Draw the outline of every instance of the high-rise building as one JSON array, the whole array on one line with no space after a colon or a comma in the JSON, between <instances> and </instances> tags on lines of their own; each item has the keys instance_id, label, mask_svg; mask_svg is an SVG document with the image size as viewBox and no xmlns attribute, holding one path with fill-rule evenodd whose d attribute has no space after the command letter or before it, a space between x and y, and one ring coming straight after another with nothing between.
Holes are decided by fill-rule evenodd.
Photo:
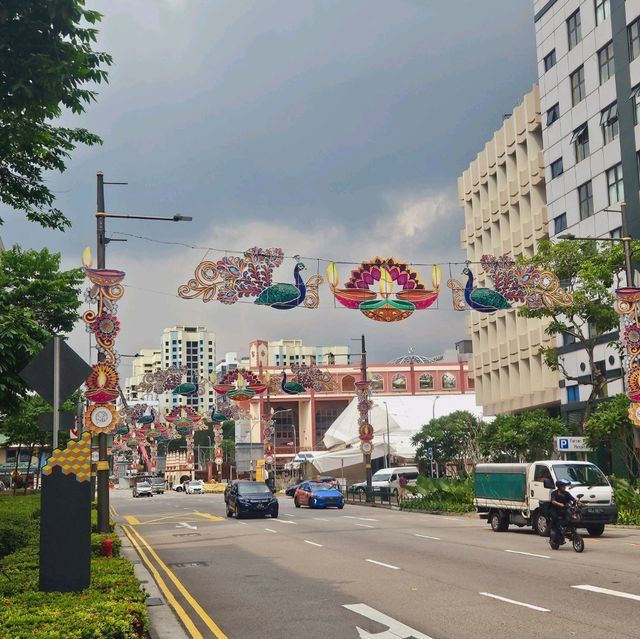
<instances>
[{"instance_id":1,"label":"high-rise building","mask_svg":"<svg viewBox=\"0 0 640 639\"><path fill-rule=\"evenodd\" d=\"M159 370L162 366L161 349L141 349L135 356L132 361L132 375L125 380L124 394L128 402L142 401L143 397L139 395L137 387L146 373L151 373Z\"/></svg>"},{"instance_id":2,"label":"high-rise building","mask_svg":"<svg viewBox=\"0 0 640 639\"><path fill-rule=\"evenodd\" d=\"M622 227L620 203L625 202L629 230L634 237L640 236L640 209L636 134L640 113L640 0L535 0L534 5L538 69L542 115L542 131L546 172L550 235L557 238L569 233L576 237L620 238ZM558 353L569 376L578 378L591 374L585 351L567 335L558 342ZM591 385L563 381L561 393L563 412L578 420L591 389ZM608 345L617 338L617 332L597 337L596 366L610 378L620 377L620 360ZM622 392L622 381L613 381L608 384L607 394Z\"/></svg>"},{"instance_id":3,"label":"high-rise building","mask_svg":"<svg viewBox=\"0 0 640 639\"><path fill-rule=\"evenodd\" d=\"M215 403L215 393L211 385L206 383L211 373L215 371L216 361L216 334L208 331L205 326L175 326L163 330L161 352L163 369L173 366L184 366L187 370L187 380L197 384L204 389L203 393L184 396L166 394L162 396L160 404L162 409L171 408L180 404L185 404L203 412L209 412Z\"/></svg>"},{"instance_id":4,"label":"high-rise building","mask_svg":"<svg viewBox=\"0 0 640 639\"><path fill-rule=\"evenodd\" d=\"M465 213L465 225L460 239L470 262L477 264L484 254L496 256L507 254L514 258L533 255L538 240L548 237L542 146L540 105L538 87L534 87L509 116L505 117L503 124L458 180L459 199ZM472 338L471 373L475 382L476 401L488 415L521 411L535 407L559 405L558 375L543 364L539 351L541 346L551 345L551 339L544 332L546 324L543 320L521 318L515 309L486 314L472 311L468 314L467 329ZM476 267L474 272L478 286L493 286L488 276Z\"/></svg>"},{"instance_id":5,"label":"high-rise building","mask_svg":"<svg viewBox=\"0 0 640 639\"><path fill-rule=\"evenodd\" d=\"M250 343L250 359L251 367L267 366L284 367L305 364L309 365L313 363L322 364L346 364L349 360L349 346L307 346L299 339L282 339L276 341L256 340Z\"/></svg>"}]
</instances>

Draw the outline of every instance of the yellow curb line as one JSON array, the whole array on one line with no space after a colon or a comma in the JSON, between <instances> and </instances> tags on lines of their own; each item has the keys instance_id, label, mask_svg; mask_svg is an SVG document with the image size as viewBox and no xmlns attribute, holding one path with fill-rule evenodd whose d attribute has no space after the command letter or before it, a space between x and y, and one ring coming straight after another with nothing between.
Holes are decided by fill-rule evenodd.
<instances>
[{"instance_id":1,"label":"yellow curb line","mask_svg":"<svg viewBox=\"0 0 640 639\"><path fill-rule=\"evenodd\" d=\"M145 564L152 574L156 582L160 588L168 602L189 632L194 639L204 639L202 635L184 609L179 603L171 592L169 588L149 559L146 554L132 536L131 531L127 526L121 526L130 541Z\"/></svg>"},{"instance_id":2,"label":"yellow curb line","mask_svg":"<svg viewBox=\"0 0 640 639\"><path fill-rule=\"evenodd\" d=\"M149 552L158 564L164 571L174 584L178 590L198 615L211 631L217 639L228 639L227 635L223 632L200 605L191 595L181 582L160 558L150 545L144 539L137 531L131 528L131 533L136 536Z\"/></svg>"}]
</instances>

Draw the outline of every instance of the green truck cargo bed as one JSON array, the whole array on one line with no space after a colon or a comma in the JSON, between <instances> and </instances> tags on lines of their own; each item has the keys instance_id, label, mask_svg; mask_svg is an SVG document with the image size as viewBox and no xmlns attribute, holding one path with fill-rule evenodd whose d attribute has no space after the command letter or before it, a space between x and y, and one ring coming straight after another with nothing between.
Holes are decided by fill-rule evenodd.
<instances>
[{"instance_id":1,"label":"green truck cargo bed","mask_svg":"<svg viewBox=\"0 0 640 639\"><path fill-rule=\"evenodd\" d=\"M475 473L475 497L479 499L486 499L523 502L526 498L526 480L527 464L503 464L499 465L487 464L478 464Z\"/></svg>"}]
</instances>

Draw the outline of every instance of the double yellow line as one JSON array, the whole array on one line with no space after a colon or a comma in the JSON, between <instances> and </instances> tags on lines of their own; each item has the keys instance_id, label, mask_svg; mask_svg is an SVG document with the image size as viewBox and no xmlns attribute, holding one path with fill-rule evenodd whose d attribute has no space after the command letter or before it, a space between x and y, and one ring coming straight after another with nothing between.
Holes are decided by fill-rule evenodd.
<instances>
[{"instance_id":1,"label":"double yellow line","mask_svg":"<svg viewBox=\"0 0 640 639\"><path fill-rule=\"evenodd\" d=\"M144 563L151 573L166 599L191 635L193 639L205 639L185 609L177 600L159 571L150 558L150 555L157 565L169 579L202 621L209 629L216 639L229 639L226 635L192 596L178 578L160 558L154 550L134 528L128 525L122 525L123 530Z\"/></svg>"}]
</instances>

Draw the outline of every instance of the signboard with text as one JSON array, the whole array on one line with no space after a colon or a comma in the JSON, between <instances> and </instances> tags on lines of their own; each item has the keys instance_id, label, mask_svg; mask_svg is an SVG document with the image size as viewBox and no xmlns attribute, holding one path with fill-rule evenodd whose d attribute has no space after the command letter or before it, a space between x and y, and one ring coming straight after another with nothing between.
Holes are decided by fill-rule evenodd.
<instances>
[{"instance_id":1,"label":"signboard with text","mask_svg":"<svg viewBox=\"0 0 640 639\"><path fill-rule=\"evenodd\" d=\"M558 452L588 452L592 450L588 445L585 437L555 437L555 447Z\"/></svg>"}]
</instances>

